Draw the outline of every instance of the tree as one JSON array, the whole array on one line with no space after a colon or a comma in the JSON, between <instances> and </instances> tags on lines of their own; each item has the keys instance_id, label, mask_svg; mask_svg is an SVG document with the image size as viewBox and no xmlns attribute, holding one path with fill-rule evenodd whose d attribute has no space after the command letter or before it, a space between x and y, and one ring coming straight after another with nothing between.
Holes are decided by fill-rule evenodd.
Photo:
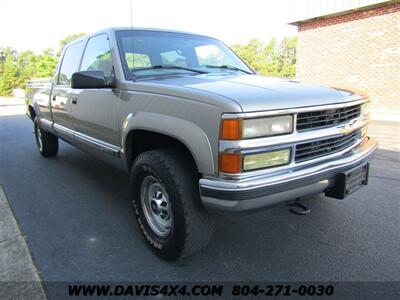
<instances>
[{"instance_id":1,"label":"tree","mask_svg":"<svg viewBox=\"0 0 400 300\"><path fill-rule=\"evenodd\" d=\"M12 89L17 88L25 88L27 83L30 79L37 78L50 77L54 76L55 68L63 47L71 41L84 35L84 33L70 35L63 39L59 42L61 49L57 53L54 49L50 48L45 49L41 54L36 54L31 51L25 51L20 53L10 48L0 48L0 95L9 95L12 93Z\"/></svg>"},{"instance_id":2,"label":"tree","mask_svg":"<svg viewBox=\"0 0 400 300\"><path fill-rule=\"evenodd\" d=\"M279 44L276 39L272 38L267 44L258 39L253 39L249 41L249 43L244 45L238 44L233 45L232 49L255 70L261 74L267 75L289 77L295 77L296 49L297 37L291 38L284 38Z\"/></svg>"},{"instance_id":3,"label":"tree","mask_svg":"<svg viewBox=\"0 0 400 300\"><path fill-rule=\"evenodd\" d=\"M232 46L233 50L244 60L252 67L259 72L263 71L267 62L267 57L263 53L264 44L258 39L251 39L247 45L243 45L237 44Z\"/></svg>"},{"instance_id":4,"label":"tree","mask_svg":"<svg viewBox=\"0 0 400 300\"><path fill-rule=\"evenodd\" d=\"M67 44L72 41L78 38L86 35L87 34L82 32L78 34L75 34L77 33L69 35L63 39L59 41L60 49L57 53L57 56L60 56L62 51Z\"/></svg>"},{"instance_id":5,"label":"tree","mask_svg":"<svg viewBox=\"0 0 400 300\"><path fill-rule=\"evenodd\" d=\"M297 37L292 37L294 38L284 38L281 43L280 46L278 57L278 70L280 74L285 77L294 77L296 69L295 70L296 60L296 51Z\"/></svg>"},{"instance_id":6,"label":"tree","mask_svg":"<svg viewBox=\"0 0 400 300\"><path fill-rule=\"evenodd\" d=\"M3 74L4 64L6 57L6 53L2 47L0 47L0 77Z\"/></svg>"},{"instance_id":7,"label":"tree","mask_svg":"<svg viewBox=\"0 0 400 300\"><path fill-rule=\"evenodd\" d=\"M54 50L52 48L48 48L43 51L42 55L38 56L36 64L36 72L35 77L38 78L49 77L53 77L58 59L58 58L55 54Z\"/></svg>"},{"instance_id":8,"label":"tree","mask_svg":"<svg viewBox=\"0 0 400 300\"><path fill-rule=\"evenodd\" d=\"M27 81L31 78L36 74L36 65L37 56L31 51L24 51L26 52L21 52L18 56L17 63L16 63L18 75L18 80L17 78L16 86L17 86L21 88L25 88Z\"/></svg>"},{"instance_id":9,"label":"tree","mask_svg":"<svg viewBox=\"0 0 400 300\"><path fill-rule=\"evenodd\" d=\"M3 50L5 54L5 59L3 63L2 69L2 73L0 75L0 94L3 95L9 95L11 94L13 89L17 86L18 74L18 69L16 65L16 59L17 53L13 50L11 48L7 48Z\"/></svg>"}]
</instances>

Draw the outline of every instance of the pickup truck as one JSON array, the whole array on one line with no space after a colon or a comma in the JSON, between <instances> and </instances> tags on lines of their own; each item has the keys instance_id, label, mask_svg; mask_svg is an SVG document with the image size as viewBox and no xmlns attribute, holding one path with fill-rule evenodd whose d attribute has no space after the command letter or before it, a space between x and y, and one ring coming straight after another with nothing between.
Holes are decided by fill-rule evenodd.
<instances>
[{"instance_id":1,"label":"pickup truck","mask_svg":"<svg viewBox=\"0 0 400 300\"><path fill-rule=\"evenodd\" d=\"M130 199L139 228L147 244L159 257L170 261L187 256L203 248L209 241L213 228L213 220L219 214L237 215L256 212L273 205L306 196L324 193L328 197L340 199L366 185L368 181L369 161L377 147L377 141L367 136L370 100L365 94L351 89L324 87L301 83L294 80L259 76L239 57L222 42L210 37L182 32L140 28L109 28L70 42L64 49L57 67L55 77L48 82L34 82L26 89L27 114L34 123L34 131L39 152L44 158L57 155L60 139L100 159L128 172L130 177Z\"/></svg>"}]
</instances>

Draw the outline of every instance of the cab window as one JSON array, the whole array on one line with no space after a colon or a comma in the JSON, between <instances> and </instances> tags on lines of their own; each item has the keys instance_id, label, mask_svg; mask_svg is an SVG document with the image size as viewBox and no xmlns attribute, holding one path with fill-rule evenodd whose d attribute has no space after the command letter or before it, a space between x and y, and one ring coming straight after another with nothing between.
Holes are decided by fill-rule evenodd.
<instances>
[{"instance_id":1,"label":"cab window","mask_svg":"<svg viewBox=\"0 0 400 300\"><path fill-rule=\"evenodd\" d=\"M107 34L101 34L90 38L85 49L81 64L80 71L103 71L106 77L111 77L113 74L113 67L111 54L111 50Z\"/></svg>"},{"instance_id":2,"label":"cab window","mask_svg":"<svg viewBox=\"0 0 400 300\"><path fill-rule=\"evenodd\" d=\"M148 55L140 53L125 53L125 59L130 69L148 67L152 66L151 65L150 59Z\"/></svg>"},{"instance_id":3,"label":"cab window","mask_svg":"<svg viewBox=\"0 0 400 300\"><path fill-rule=\"evenodd\" d=\"M183 67L187 67L187 64L185 55L179 50L175 50L171 51L165 52L160 53L161 59L163 64L170 65L174 65Z\"/></svg>"},{"instance_id":4,"label":"cab window","mask_svg":"<svg viewBox=\"0 0 400 300\"><path fill-rule=\"evenodd\" d=\"M213 65L217 66L222 65L233 65L236 63L219 48L217 46L208 44L209 45L203 45L196 47L195 48L196 54L200 65Z\"/></svg>"}]
</instances>

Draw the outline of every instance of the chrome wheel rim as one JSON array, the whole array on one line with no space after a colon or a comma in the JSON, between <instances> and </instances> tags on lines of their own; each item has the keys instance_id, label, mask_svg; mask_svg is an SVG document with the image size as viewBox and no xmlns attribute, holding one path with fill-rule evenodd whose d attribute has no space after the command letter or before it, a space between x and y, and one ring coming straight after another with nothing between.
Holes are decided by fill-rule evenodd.
<instances>
[{"instance_id":1,"label":"chrome wheel rim","mask_svg":"<svg viewBox=\"0 0 400 300\"><path fill-rule=\"evenodd\" d=\"M165 237L171 232L172 218L171 205L169 199L169 197L164 188L159 182L159 181L152 176L148 176L143 179L141 186L141 204L143 209L144 215L148 224L154 233L161 237Z\"/></svg>"},{"instance_id":2,"label":"chrome wheel rim","mask_svg":"<svg viewBox=\"0 0 400 300\"><path fill-rule=\"evenodd\" d=\"M35 127L36 134L36 138L38 146L40 151L42 151L43 147L42 136L41 132L37 125Z\"/></svg>"}]
</instances>

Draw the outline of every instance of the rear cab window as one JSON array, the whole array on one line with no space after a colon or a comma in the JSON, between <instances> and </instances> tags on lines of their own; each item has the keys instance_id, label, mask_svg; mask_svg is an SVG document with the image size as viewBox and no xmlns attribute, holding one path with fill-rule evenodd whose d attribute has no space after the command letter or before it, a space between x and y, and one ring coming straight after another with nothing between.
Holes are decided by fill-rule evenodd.
<instances>
[{"instance_id":1,"label":"rear cab window","mask_svg":"<svg viewBox=\"0 0 400 300\"><path fill-rule=\"evenodd\" d=\"M125 53L125 59L129 68L132 69L137 68L150 67L151 65L150 59L148 55L147 54L139 53Z\"/></svg>"},{"instance_id":2,"label":"rear cab window","mask_svg":"<svg viewBox=\"0 0 400 300\"><path fill-rule=\"evenodd\" d=\"M160 53L161 59L163 64L170 65L175 65L183 67L187 67L187 63L185 55L179 50L175 50L171 51L165 52Z\"/></svg>"},{"instance_id":3,"label":"rear cab window","mask_svg":"<svg viewBox=\"0 0 400 300\"><path fill-rule=\"evenodd\" d=\"M203 45L195 47L195 49L199 65L234 65L234 61L224 54L217 46L213 45L205 44L207 45Z\"/></svg>"},{"instance_id":4,"label":"rear cab window","mask_svg":"<svg viewBox=\"0 0 400 300\"><path fill-rule=\"evenodd\" d=\"M82 43L81 41L72 44L67 47L64 52L57 81L57 85L67 86L71 86L71 80L72 74L77 71L79 62L81 57Z\"/></svg>"}]
</instances>

